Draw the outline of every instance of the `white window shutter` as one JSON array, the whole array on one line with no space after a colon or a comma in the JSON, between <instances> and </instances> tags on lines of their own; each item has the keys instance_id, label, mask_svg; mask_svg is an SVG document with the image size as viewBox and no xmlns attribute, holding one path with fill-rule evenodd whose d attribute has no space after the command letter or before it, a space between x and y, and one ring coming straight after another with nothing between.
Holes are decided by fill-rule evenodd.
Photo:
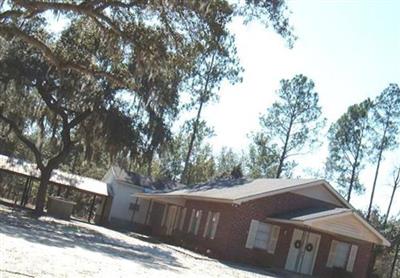
<instances>
[{"instance_id":1,"label":"white window shutter","mask_svg":"<svg viewBox=\"0 0 400 278\"><path fill-rule=\"evenodd\" d=\"M206 237L208 232L209 227L211 218L212 217L212 213L213 212L209 211L207 216L206 223L203 234L203 237Z\"/></svg>"},{"instance_id":2,"label":"white window shutter","mask_svg":"<svg viewBox=\"0 0 400 278\"><path fill-rule=\"evenodd\" d=\"M246 246L244 247L251 249L253 248L256 235L258 229L259 221L255 220L251 220L250 226L246 243Z\"/></svg>"},{"instance_id":3,"label":"white window shutter","mask_svg":"<svg viewBox=\"0 0 400 278\"><path fill-rule=\"evenodd\" d=\"M165 222L168 210L168 205L165 205L164 208L163 214L161 222L161 223L162 228L165 224Z\"/></svg>"},{"instance_id":4,"label":"white window shutter","mask_svg":"<svg viewBox=\"0 0 400 278\"><path fill-rule=\"evenodd\" d=\"M358 250L358 246L356 245L352 245L350 252L346 269L348 272L352 272L353 270L354 265L356 258Z\"/></svg>"},{"instance_id":5,"label":"white window shutter","mask_svg":"<svg viewBox=\"0 0 400 278\"><path fill-rule=\"evenodd\" d=\"M149 203L150 202L148 209L148 211L146 215L145 225L146 223L146 225L150 224L150 220L153 206L153 203L150 199Z\"/></svg>"},{"instance_id":6,"label":"white window shutter","mask_svg":"<svg viewBox=\"0 0 400 278\"><path fill-rule=\"evenodd\" d=\"M192 209L192 211L188 227L188 232L191 232L191 229L193 222L195 214L195 209Z\"/></svg>"},{"instance_id":7,"label":"white window shutter","mask_svg":"<svg viewBox=\"0 0 400 278\"><path fill-rule=\"evenodd\" d=\"M170 226L170 231L173 232L171 231L175 230L175 228L177 220L178 214L178 207L176 206L172 206L171 208L172 212L171 212L172 214L169 226Z\"/></svg>"},{"instance_id":8,"label":"white window shutter","mask_svg":"<svg viewBox=\"0 0 400 278\"><path fill-rule=\"evenodd\" d=\"M182 212L182 208L181 207L177 207L176 212L175 218L174 221L173 229L176 230L177 230L181 216Z\"/></svg>"},{"instance_id":9,"label":"white window shutter","mask_svg":"<svg viewBox=\"0 0 400 278\"><path fill-rule=\"evenodd\" d=\"M220 214L219 212L215 214L215 222L211 224L213 225L212 228L211 235L211 239L214 239L215 237L215 236L217 229L218 224L219 222Z\"/></svg>"},{"instance_id":10,"label":"white window shutter","mask_svg":"<svg viewBox=\"0 0 400 278\"><path fill-rule=\"evenodd\" d=\"M267 248L268 253L274 254L275 252L276 247L277 243L279 237L280 227L276 225L273 225L271 231L270 237L268 245L268 250Z\"/></svg>"},{"instance_id":11,"label":"white window shutter","mask_svg":"<svg viewBox=\"0 0 400 278\"><path fill-rule=\"evenodd\" d=\"M327 267L333 267L334 262L336 255L336 251L337 241L333 240L332 240L329 253L327 263Z\"/></svg>"},{"instance_id":12,"label":"white window shutter","mask_svg":"<svg viewBox=\"0 0 400 278\"><path fill-rule=\"evenodd\" d=\"M196 225L194 234L197 235L198 233L199 227L201 222L202 212L201 210L197 212L199 213L199 214L196 220Z\"/></svg>"},{"instance_id":13,"label":"white window shutter","mask_svg":"<svg viewBox=\"0 0 400 278\"><path fill-rule=\"evenodd\" d=\"M179 229L181 231L183 231L184 223L185 221L187 208L183 208L180 218Z\"/></svg>"}]
</instances>

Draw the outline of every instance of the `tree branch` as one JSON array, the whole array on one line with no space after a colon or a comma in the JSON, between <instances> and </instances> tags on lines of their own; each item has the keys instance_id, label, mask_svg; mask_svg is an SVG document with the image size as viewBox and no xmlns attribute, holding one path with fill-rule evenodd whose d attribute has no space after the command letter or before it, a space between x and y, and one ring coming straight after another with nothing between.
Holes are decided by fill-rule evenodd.
<instances>
[{"instance_id":1,"label":"tree branch","mask_svg":"<svg viewBox=\"0 0 400 278\"><path fill-rule=\"evenodd\" d=\"M128 36L123 32L122 32L118 25L113 22L110 18L100 12L105 8L95 10L93 4L100 4L104 1L93 1L95 3L87 2L77 5L69 3L43 2L17 0L15 3L35 14L43 12L49 10L55 10L67 12L72 12L88 16L94 20L100 27L104 27L100 24L100 20L106 23L114 33L123 38L125 38Z\"/></svg>"},{"instance_id":2,"label":"tree branch","mask_svg":"<svg viewBox=\"0 0 400 278\"><path fill-rule=\"evenodd\" d=\"M42 160L42 155L38 149L33 142L30 141L22 132L18 127L18 126L15 122L10 119L6 117L0 112L0 119L4 122L9 125L9 126L21 142L22 142L31 150L35 157L37 165L40 170L44 169L45 167Z\"/></svg>"},{"instance_id":3,"label":"tree branch","mask_svg":"<svg viewBox=\"0 0 400 278\"><path fill-rule=\"evenodd\" d=\"M71 129L75 127L80 123L84 121L93 111L88 109L88 110L85 111L79 114L73 119L68 123L69 128Z\"/></svg>"},{"instance_id":4,"label":"tree branch","mask_svg":"<svg viewBox=\"0 0 400 278\"><path fill-rule=\"evenodd\" d=\"M34 47L40 50L46 59L49 63L56 66L59 71L66 70L70 70L86 75L97 78L101 77L106 79L118 87L129 88L136 90L136 85L132 85L126 82L113 74L106 72L88 68L82 65L71 62L67 62L63 61L56 56L49 47L39 40L29 35L17 28L0 23L0 34L16 36L25 42Z\"/></svg>"}]
</instances>

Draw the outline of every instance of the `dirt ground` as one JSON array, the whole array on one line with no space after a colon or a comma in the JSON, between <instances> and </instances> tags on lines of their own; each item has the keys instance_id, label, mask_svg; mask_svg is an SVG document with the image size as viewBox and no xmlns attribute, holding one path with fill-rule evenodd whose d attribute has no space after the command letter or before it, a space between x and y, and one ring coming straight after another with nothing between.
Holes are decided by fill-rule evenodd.
<instances>
[{"instance_id":1,"label":"dirt ground","mask_svg":"<svg viewBox=\"0 0 400 278\"><path fill-rule=\"evenodd\" d=\"M157 277L161 278L172 277L278 277L269 274L263 270L217 261L194 253L187 250L154 241L142 240L134 235L129 235L101 227L74 221L69 222L46 217L35 219L27 216L25 211L13 211L9 208L0 205L0 277L141 277Z\"/></svg>"}]
</instances>

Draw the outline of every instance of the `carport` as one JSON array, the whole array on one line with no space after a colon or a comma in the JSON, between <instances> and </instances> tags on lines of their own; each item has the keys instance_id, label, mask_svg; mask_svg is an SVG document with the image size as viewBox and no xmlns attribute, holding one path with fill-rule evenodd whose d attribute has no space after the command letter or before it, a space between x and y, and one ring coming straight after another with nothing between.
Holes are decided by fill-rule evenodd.
<instances>
[{"instance_id":1,"label":"carport","mask_svg":"<svg viewBox=\"0 0 400 278\"><path fill-rule=\"evenodd\" d=\"M90 219L92 218L97 197L102 199L100 203L105 204L109 194L108 193L107 184L101 181L94 179L73 174L58 170L54 170L51 176L49 186L58 187L58 193L63 188L67 188L67 192L70 190L75 190L83 193L87 193L93 196L92 199L89 212L88 221L90 224ZM13 158L8 156L0 155L0 171L14 175L26 178L26 180L19 205L25 207L32 189L32 181L35 180L39 181L40 176L40 172L36 164ZM104 215L105 205L101 209L100 223L102 223Z\"/></svg>"}]
</instances>

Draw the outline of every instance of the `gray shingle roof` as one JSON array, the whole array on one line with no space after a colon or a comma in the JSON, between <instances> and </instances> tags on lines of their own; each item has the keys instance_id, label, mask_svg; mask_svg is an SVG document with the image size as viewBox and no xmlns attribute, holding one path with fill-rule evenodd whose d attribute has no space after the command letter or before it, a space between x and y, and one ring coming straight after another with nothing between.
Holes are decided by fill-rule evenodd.
<instances>
[{"instance_id":1,"label":"gray shingle roof","mask_svg":"<svg viewBox=\"0 0 400 278\"><path fill-rule=\"evenodd\" d=\"M244 179L237 179L219 180L194 186L191 188L187 188L165 192L158 192L139 194L140 195L171 197L202 198L221 199L230 200L232 201L267 193L289 189L298 186L318 182L323 180L311 179L254 179L256 180L242 178Z\"/></svg>"}]
</instances>

